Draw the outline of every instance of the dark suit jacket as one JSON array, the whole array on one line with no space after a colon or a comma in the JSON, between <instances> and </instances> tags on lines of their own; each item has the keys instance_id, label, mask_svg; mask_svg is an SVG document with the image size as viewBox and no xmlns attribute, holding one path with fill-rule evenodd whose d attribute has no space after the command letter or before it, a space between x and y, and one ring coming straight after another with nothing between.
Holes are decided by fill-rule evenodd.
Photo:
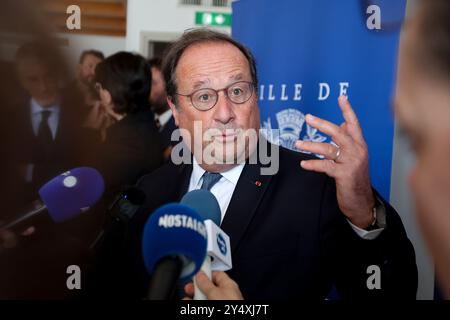
<instances>
[{"instance_id":1,"label":"dark suit jacket","mask_svg":"<svg viewBox=\"0 0 450 320\"><path fill-rule=\"evenodd\" d=\"M85 253L85 238L92 236L91 221L87 222L86 217L91 219L91 215L87 214L64 223L56 224L52 223L50 218L42 219L38 224L34 224L36 231L33 235L26 237L18 237L19 242L16 248L1 253L0 272L0 299L60 299L72 296L73 292L68 290L65 283L67 279L66 268L72 264L80 265L84 270ZM11 160L9 167L12 181L8 183L8 187L14 192L13 196L8 197L8 210L1 212L10 219L19 212L23 213L23 206L38 198L37 192L41 185L52 178L69 169L82 165L82 153L90 139L85 139L84 131L63 100L60 106L60 114L57 132L48 157L42 158L31 123L29 100L25 100L8 113L8 134L11 140L5 153ZM24 185L23 177L17 177L11 174L18 172L17 166L34 163L42 169L43 174L39 180ZM22 194L17 190L24 188L26 192ZM17 183L22 186L16 187Z\"/></svg>"},{"instance_id":2,"label":"dark suit jacket","mask_svg":"<svg viewBox=\"0 0 450 320\"><path fill-rule=\"evenodd\" d=\"M106 140L103 146L100 148L101 152L93 155L99 161L94 161L102 174L104 178L108 193L116 193L123 185L134 185L139 177L151 172L157 168L162 164L162 151L158 131L154 123L152 112L147 107L146 109L136 113L129 114L120 121L110 127L107 132Z\"/></svg>"},{"instance_id":3,"label":"dark suit jacket","mask_svg":"<svg viewBox=\"0 0 450 320\"><path fill-rule=\"evenodd\" d=\"M81 123L76 118L67 106L67 100L63 99L60 105L60 110L58 126L54 141L45 156L33 131L30 113L30 103L28 98L22 102L14 107L12 111L10 120L13 125L10 126L11 130L10 134L14 136L15 142L14 147L8 151L14 162L21 166L32 163L34 164L34 174L33 181L25 186L25 192L24 199L25 203L34 200L38 198L37 191L45 182L67 170L82 164L83 152L86 145L89 141L86 137L86 131L82 129Z\"/></svg>"},{"instance_id":4,"label":"dark suit jacket","mask_svg":"<svg viewBox=\"0 0 450 320\"><path fill-rule=\"evenodd\" d=\"M376 240L364 240L355 233L338 207L334 180L323 174L306 171L300 167L300 161L312 158L307 155L280 148L280 168L277 174L270 176L260 174L261 164L246 164L241 175L222 223L221 228L230 236L233 262L233 269L227 273L239 284L245 299L287 299L301 297L309 299L324 299L334 285L340 297L356 299L370 297L387 298L415 298L417 286L417 272L413 247L407 237L399 216L390 205L386 202L387 227ZM149 281L141 256L141 239L143 227L150 214L157 208L166 203L180 200L187 190L193 165L179 165L169 164L140 180L139 187L147 193L147 200L143 209L133 220L128 239L118 247L123 249L122 256L118 255L107 263L108 267L118 266L109 278L112 286L111 290L121 288L117 293L129 297L141 297L145 295ZM381 290L368 290L366 283L369 276L367 269L371 264L381 267Z\"/></svg>"},{"instance_id":5,"label":"dark suit jacket","mask_svg":"<svg viewBox=\"0 0 450 320\"><path fill-rule=\"evenodd\" d=\"M175 124L175 121L173 116L171 116L167 123L164 125L160 131L161 138L162 144L162 149L165 150L168 146L173 146L179 142L175 141L171 141L171 136L173 131L177 128Z\"/></svg>"}]
</instances>

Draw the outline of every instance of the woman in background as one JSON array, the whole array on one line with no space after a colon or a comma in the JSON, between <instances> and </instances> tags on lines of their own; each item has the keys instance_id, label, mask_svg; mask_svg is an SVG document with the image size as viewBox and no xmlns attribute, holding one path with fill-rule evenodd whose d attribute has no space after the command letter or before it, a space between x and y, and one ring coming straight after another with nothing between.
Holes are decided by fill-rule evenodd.
<instances>
[{"instance_id":1,"label":"woman in background","mask_svg":"<svg viewBox=\"0 0 450 320\"><path fill-rule=\"evenodd\" d=\"M94 154L96 166L104 177L108 194L116 194L123 186L135 184L139 177L156 169L162 164L162 152L158 130L154 123L154 117L148 103L148 99L151 88L151 75L148 71L149 67L145 59L139 55L126 52L119 52L107 58L96 67L96 85L101 101L101 113L113 121L105 131L104 140L100 149L102 151Z\"/></svg>"}]
</instances>

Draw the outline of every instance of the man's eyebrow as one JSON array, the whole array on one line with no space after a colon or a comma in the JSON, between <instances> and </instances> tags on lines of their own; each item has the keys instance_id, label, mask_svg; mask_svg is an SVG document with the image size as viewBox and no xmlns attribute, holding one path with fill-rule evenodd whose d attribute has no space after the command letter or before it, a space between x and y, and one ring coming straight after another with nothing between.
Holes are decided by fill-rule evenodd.
<instances>
[{"instance_id":1,"label":"man's eyebrow","mask_svg":"<svg viewBox=\"0 0 450 320\"><path fill-rule=\"evenodd\" d=\"M232 80L242 80L244 77L242 73L237 73L239 74L231 75L230 78Z\"/></svg>"},{"instance_id":2,"label":"man's eyebrow","mask_svg":"<svg viewBox=\"0 0 450 320\"><path fill-rule=\"evenodd\" d=\"M208 80L198 80L194 82L193 85L192 89L194 90L199 88L208 83L210 83L210 81Z\"/></svg>"}]
</instances>

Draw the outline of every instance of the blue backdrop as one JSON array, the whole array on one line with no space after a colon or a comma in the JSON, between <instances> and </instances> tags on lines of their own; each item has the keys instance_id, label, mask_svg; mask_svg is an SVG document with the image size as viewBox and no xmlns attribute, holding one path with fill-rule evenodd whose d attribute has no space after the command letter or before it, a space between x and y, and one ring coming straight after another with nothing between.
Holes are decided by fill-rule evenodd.
<instances>
[{"instance_id":1,"label":"blue backdrop","mask_svg":"<svg viewBox=\"0 0 450 320\"><path fill-rule=\"evenodd\" d=\"M268 137L291 149L296 139L319 141L329 140L326 136L306 125L303 115L310 113L339 124L343 121L337 99L341 91L345 91L360 121L369 148L371 180L374 185L385 198L389 200L393 138L393 118L391 100L393 94L399 34L399 23L404 18L405 0L380 0L376 1L360 0L241 0L233 3L233 15L232 34L234 38L248 46L255 55L259 73L259 101L262 128L278 128L282 134ZM367 8L374 3L378 6L382 29L369 29L367 22L373 27L374 20L373 7Z\"/></svg>"}]
</instances>

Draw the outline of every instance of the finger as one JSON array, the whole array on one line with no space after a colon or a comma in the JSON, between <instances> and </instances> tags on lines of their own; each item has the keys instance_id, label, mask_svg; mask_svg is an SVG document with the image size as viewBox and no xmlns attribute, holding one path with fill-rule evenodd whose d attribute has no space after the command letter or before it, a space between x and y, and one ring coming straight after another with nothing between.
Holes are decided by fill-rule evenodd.
<instances>
[{"instance_id":1,"label":"finger","mask_svg":"<svg viewBox=\"0 0 450 320\"><path fill-rule=\"evenodd\" d=\"M186 284L184 288L184 290L185 292L188 297L193 297L194 295L194 291L195 291L193 283L189 282L191 283Z\"/></svg>"},{"instance_id":2,"label":"finger","mask_svg":"<svg viewBox=\"0 0 450 320\"><path fill-rule=\"evenodd\" d=\"M22 236L29 236L33 234L36 230L34 226L32 226L28 228L21 233Z\"/></svg>"},{"instance_id":3,"label":"finger","mask_svg":"<svg viewBox=\"0 0 450 320\"><path fill-rule=\"evenodd\" d=\"M349 102L347 97L343 95L341 95L338 99L338 104L341 110L346 123L350 124L350 126L347 125L346 128L350 135L355 139L361 140L362 138L362 131L360 126L359 121L354 111L351 106L350 102Z\"/></svg>"},{"instance_id":4,"label":"finger","mask_svg":"<svg viewBox=\"0 0 450 320\"><path fill-rule=\"evenodd\" d=\"M296 143L296 147L303 151L307 151L315 154L319 154L324 156L325 158L333 160L336 158L338 148L335 146L329 143L319 142L314 142L298 140Z\"/></svg>"},{"instance_id":5,"label":"finger","mask_svg":"<svg viewBox=\"0 0 450 320\"><path fill-rule=\"evenodd\" d=\"M324 173L331 177L335 177L335 165L334 161L330 160L304 160L300 163L302 167L302 168L306 170Z\"/></svg>"},{"instance_id":6,"label":"finger","mask_svg":"<svg viewBox=\"0 0 450 320\"><path fill-rule=\"evenodd\" d=\"M214 271L212 274L212 279L214 283L215 284L220 287L224 287L232 285L234 286L236 284L225 272L221 271Z\"/></svg>"},{"instance_id":7,"label":"finger","mask_svg":"<svg viewBox=\"0 0 450 320\"><path fill-rule=\"evenodd\" d=\"M356 124L360 125L357 117L353 109L352 108L350 103L345 95L341 95L338 99L338 104L341 109L344 119L349 123Z\"/></svg>"},{"instance_id":8,"label":"finger","mask_svg":"<svg viewBox=\"0 0 450 320\"><path fill-rule=\"evenodd\" d=\"M199 271L199 272L195 277L198 288L207 296L208 296L215 287L214 283L211 281L203 271Z\"/></svg>"},{"instance_id":9,"label":"finger","mask_svg":"<svg viewBox=\"0 0 450 320\"><path fill-rule=\"evenodd\" d=\"M311 126L332 137L332 138L337 144L341 146L349 142L347 137L340 127L328 121L311 115L312 114L307 114L305 118L307 123Z\"/></svg>"}]
</instances>

